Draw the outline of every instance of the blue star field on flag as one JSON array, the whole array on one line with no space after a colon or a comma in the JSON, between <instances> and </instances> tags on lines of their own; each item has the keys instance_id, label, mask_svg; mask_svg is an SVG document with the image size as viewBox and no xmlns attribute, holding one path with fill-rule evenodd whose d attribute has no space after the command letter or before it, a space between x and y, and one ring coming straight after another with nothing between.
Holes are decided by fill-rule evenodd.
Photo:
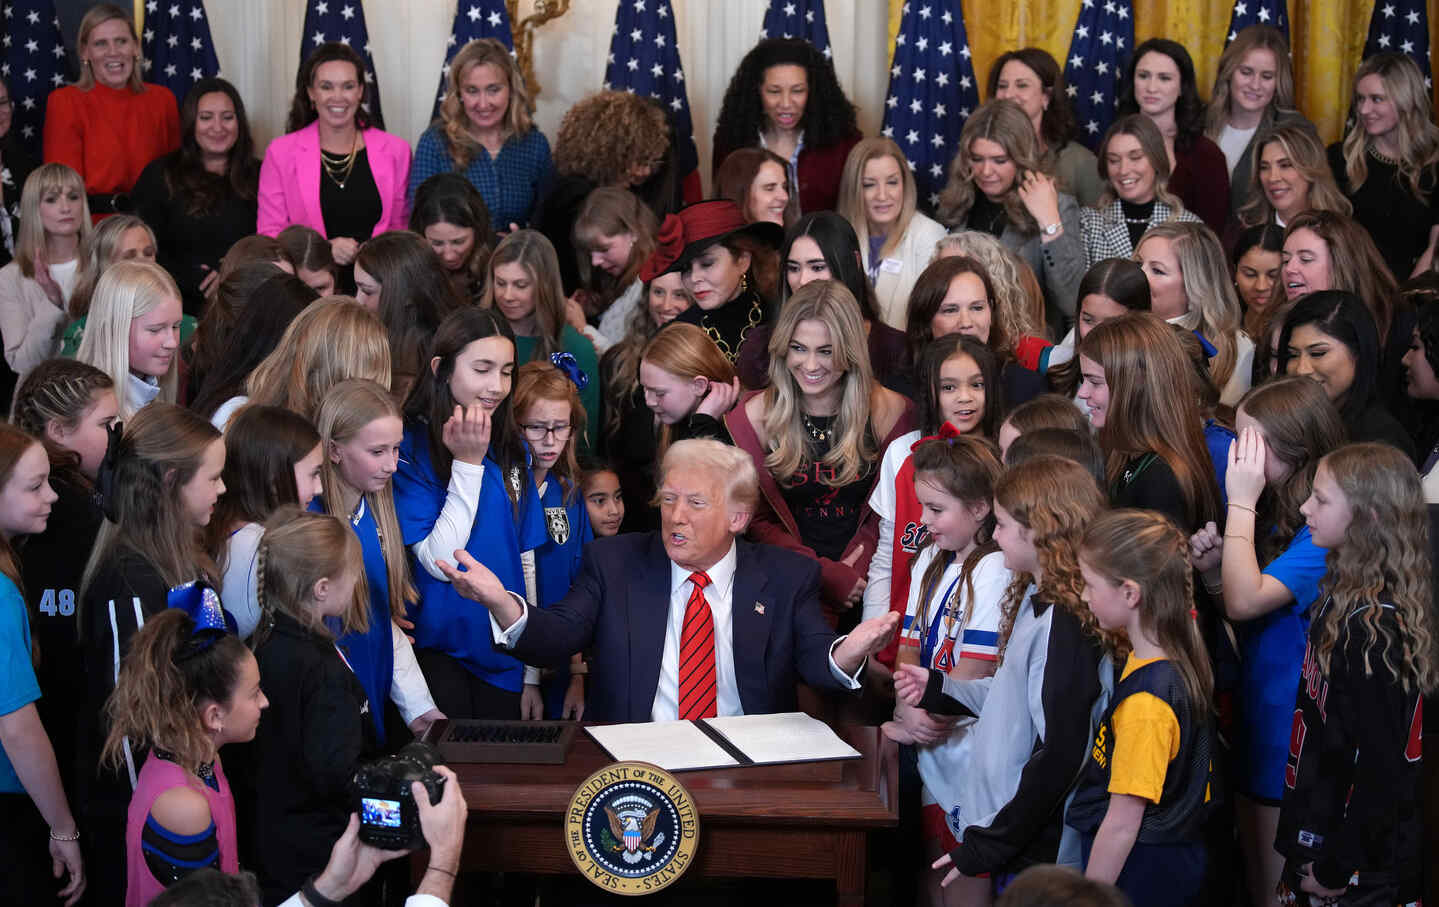
<instances>
[{"instance_id":1,"label":"blue star field on flag","mask_svg":"<svg viewBox=\"0 0 1439 907\"><path fill-rule=\"evenodd\" d=\"M1426 5L1422 0L1376 0L1363 53L1365 59L1379 52L1396 52L1408 55L1414 59L1424 76L1426 85L1432 88L1432 75Z\"/></svg>"},{"instance_id":2,"label":"blue star field on flag","mask_svg":"<svg viewBox=\"0 0 1439 907\"><path fill-rule=\"evenodd\" d=\"M1288 39L1288 25L1285 0L1235 0L1225 44L1232 42L1240 31L1249 26L1259 24L1273 26Z\"/></svg>"},{"instance_id":3,"label":"blue star field on flag","mask_svg":"<svg viewBox=\"0 0 1439 907\"><path fill-rule=\"evenodd\" d=\"M664 105L675 133L677 176L682 181L698 167L698 154L693 139L693 127L670 0L621 0L617 10L603 86L606 90L621 90L656 99Z\"/></svg>"},{"instance_id":4,"label":"blue star field on flag","mask_svg":"<svg viewBox=\"0 0 1439 907\"><path fill-rule=\"evenodd\" d=\"M913 0L902 7L901 23L895 40L882 133L896 142L908 158L916 180L920 206L933 209L947 177L947 169L956 151L961 128L972 111L980 105L960 0Z\"/></svg>"},{"instance_id":5,"label":"blue star field on flag","mask_svg":"<svg viewBox=\"0 0 1439 907\"><path fill-rule=\"evenodd\" d=\"M448 72L450 64L459 50L472 40L491 38L498 40L513 52L513 37L511 24L504 0L459 0L455 17L447 44L445 58L441 70L438 92L431 118L438 118L440 105L444 101L448 85Z\"/></svg>"},{"instance_id":6,"label":"blue star field on flag","mask_svg":"<svg viewBox=\"0 0 1439 907\"><path fill-rule=\"evenodd\" d=\"M178 103L183 102L190 87L202 78L216 76L220 69L202 0L146 0L142 34L144 80L170 88Z\"/></svg>"},{"instance_id":7,"label":"blue star field on flag","mask_svg":"<svg viewBox=\"0 0 1439 907\"><path fill-rule=\"evenodd\" d=\"M0 73L9 88L13 116L11 130L21 145L37 160L41 159L45 107L49 92L68 83L64 43L52 0L15 0L3 6L3 30L0 43L4 58L0 58Z\"/></svg>"},{"instance_id":8,"label":"blue star field on flag","mask_svg":"<svg viewBox=\"0 0 1439 907\"><path fill-rule=\"evenodd\" d=\"M1083 0L1065 66L1066 91L1076 118L1078 139L1092 150L1096 148L1115 116L1119 82L1134 46L1133 8L1130 0Z\"/></svg>"},{"instance_id":9,"label":"blue star field on flag","mask_svg":"<svg viewBox=\"0 0 1439 907\"><path fill-rule=\"evenodd\" d=\"M362 0L308 0L306 10L300 55L301 64L320 45L326 42L338 42L346 44L356 51L364 61L366 70L363 75L368 85L369 100L365 105L372 127L383 128L379 85L375 73Z\"/></svg>"},{"instance_id":10,"label":"blue star field on flag","mask_svg":"<svg viewBox=\"0 0 1439 907\"><path fill-rule=\"evenodd\" d=\"M823 0L768 0L760 38L803 38L820 50L828 60L833 56L827 27Z\"/></svg>"}]
</instances>

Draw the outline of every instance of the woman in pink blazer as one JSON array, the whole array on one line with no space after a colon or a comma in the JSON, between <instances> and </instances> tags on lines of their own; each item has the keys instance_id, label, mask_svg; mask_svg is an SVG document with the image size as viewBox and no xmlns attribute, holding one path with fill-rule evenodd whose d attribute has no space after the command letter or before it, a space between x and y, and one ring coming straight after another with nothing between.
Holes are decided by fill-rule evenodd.
<instances>
[{"instance_id":1,"label":"woman in pink blazer","mask_svg":"<svg viewBox=\"0 0 1439 907\"><path fill-rule=\"evenodd\" d=\"M409 213L405 198L412 152L407 141L371 126L367 105L369 92L361 57L347 45L332 42L319 45L300 67L287 133L271 142L262 162L259 188L257 233L274 236L290 224L302 224L318 231L330 241L334 259L341 266L350 266L361 241L388 230L405 230Z\"/></svg>"}]
</instances>

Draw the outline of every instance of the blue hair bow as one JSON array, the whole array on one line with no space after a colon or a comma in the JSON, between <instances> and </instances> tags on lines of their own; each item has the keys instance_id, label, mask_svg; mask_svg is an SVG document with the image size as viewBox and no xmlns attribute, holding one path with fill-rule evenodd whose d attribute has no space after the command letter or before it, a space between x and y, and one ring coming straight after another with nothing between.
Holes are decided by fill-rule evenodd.
<instances>
[{"instance_id":1,"label":"blue hair bow","mask_svg":"<svg viewBox=\"0 0 1439 907\"><path fill-rule=\"evenodd\" d=\"M172 660L178 664L200 655L209 650L222 638L237 631L234 618L225 611L215 590L210 586L200 581L192 581L168 590L167 605L185 612L194 622L189 639L176 650Z\"/></svg>"},{"instance_id":2,"label":"blue hair bow","mask_svg":"<svg viewBox=\"0 0 1439 907\"><path fill-rule=\"evenodd\" d=\"M551 363L566 374L578 390L584 390L589 382L589 376L580 368L576 359L570 352L557 352L551 354L550 359Z\"/></svg>"},{"instance_id":3,"label":"blue hair bow","mask_svg":"<svg viewBox=\"0 0 1439 907\"><path fill-rule=\"evenodd\" d=\"M1217 348L1201 334L1198 330L1194 330L1193 333L1200 343L1205 353L1206 357L1213 358L1218 354Z\"/></svg>"}]
</instances>

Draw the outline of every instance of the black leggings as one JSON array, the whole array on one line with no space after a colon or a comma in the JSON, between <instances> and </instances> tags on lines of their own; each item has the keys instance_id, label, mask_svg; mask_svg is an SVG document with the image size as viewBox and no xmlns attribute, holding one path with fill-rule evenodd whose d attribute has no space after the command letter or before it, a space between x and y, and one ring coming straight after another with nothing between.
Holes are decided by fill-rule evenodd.
<instances>
[{"instance_id":1,"label":"black leggings","mask_svg":"<svg viewBox=\"0 0 1439 907\"><path fill-rule=\"evenodd\" d=\"M461 661L439 651L416 648L415 653L437 707L449 718L520 719L520 691L509 691L487 683L477 677Z\"/></svg>"}]
</instances>

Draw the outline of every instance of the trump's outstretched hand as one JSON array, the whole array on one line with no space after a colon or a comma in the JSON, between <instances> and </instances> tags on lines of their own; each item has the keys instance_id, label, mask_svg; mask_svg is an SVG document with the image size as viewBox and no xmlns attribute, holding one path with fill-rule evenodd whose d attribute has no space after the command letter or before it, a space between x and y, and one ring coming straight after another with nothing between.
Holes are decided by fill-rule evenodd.
<instances>
[{"instance_id":1,"label":"trump's outstretched hand","mask_svg":"<svg viewBox=\"0 0 1439 907\"><path fill-rule=\"evenodd\" d=\"M503 629L508 629L523 613L522 605L505 588L493 572L477 561L466 550L458 549L454 552L456 566L442 560L437 561L437 565L454 588L460 595L484 605Z\"/></svg>"},{"instance_id":2,"label":"trump's outstretched hand","mask_svg":"<svg viewBox=\"0 0 1439 907\"><path fill-rule=\"evenodd\" d=\"M854 628L834 650L833 657L836 664L845 674L852 674L857 671L866 658L883 650L894 636L900 626L901 614L891 611L884 614L861 622Z\"/></svg>"}]
</instances>

